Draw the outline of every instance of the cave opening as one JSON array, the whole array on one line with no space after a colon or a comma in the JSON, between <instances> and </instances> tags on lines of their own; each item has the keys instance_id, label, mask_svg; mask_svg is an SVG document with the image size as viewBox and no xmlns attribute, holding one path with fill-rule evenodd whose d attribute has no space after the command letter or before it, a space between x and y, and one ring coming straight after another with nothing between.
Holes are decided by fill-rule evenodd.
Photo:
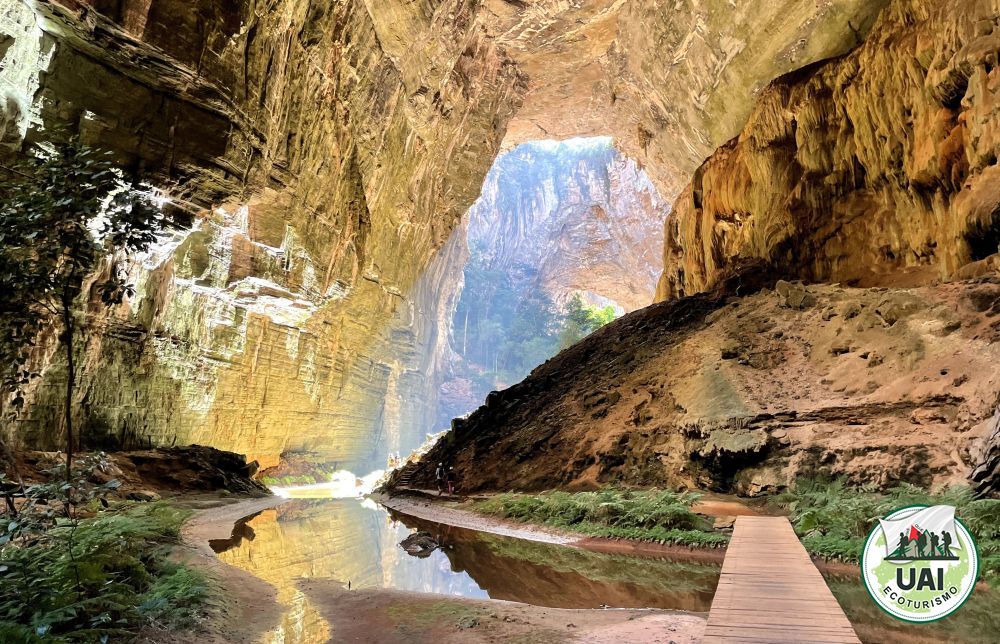
<instances>
[{"instance_id":1,"label":"cave opening","mask_svg":"<svg viewBox=\"0 0 1000 644\"><path fill-rule=\"evenodd\" d=\"M455 235L464 236L467 257L447 336L449 348L435 422L440 430L481 405L490 391L503 389L523 379L531 370L578 340L621 315L652 303L661 266L662 226L669 208L643 170L632 160L620 153L609 135L561 140L536 140L523 143L498 156L485 179L479 198L471 207Z\"/></svg>"},{"instance_id":2,"label":"cave opening","mask_svg":"<svg viewBox=\"0 0 1000 644\"><path fill-rule=\"evenodd\" d=\"M965 238L969 248L970 256L972 261L979 261L998 253L1000 249L1000 207L992 212L987 221L977 225L967 232Z\"/></svg>"}]
</instances>

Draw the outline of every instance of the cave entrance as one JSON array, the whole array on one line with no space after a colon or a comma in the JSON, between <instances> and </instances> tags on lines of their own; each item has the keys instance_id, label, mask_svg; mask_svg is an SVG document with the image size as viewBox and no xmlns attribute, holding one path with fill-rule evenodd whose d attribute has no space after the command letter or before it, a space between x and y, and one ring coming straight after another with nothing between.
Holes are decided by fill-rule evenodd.
<instances>
[{"instance_id":1,"label":"cave entrance","mask_svg":"<svg viewBox=\"0 0 1000 644\"><path fill-rule=\"evenodd\" d=\"M464 235L468 253L463 287L455 305L448 336L449 352L439 399L437 423L440 428L480 406L489 391L503 389L523 379L536 366L616 317L652 303L662 264L663 223L669 210L642 169L616 149L610 136L537 141L523 143L497 157L485 180L479 199L472 205L456 235Z\"/></svg>"}]
</instances>

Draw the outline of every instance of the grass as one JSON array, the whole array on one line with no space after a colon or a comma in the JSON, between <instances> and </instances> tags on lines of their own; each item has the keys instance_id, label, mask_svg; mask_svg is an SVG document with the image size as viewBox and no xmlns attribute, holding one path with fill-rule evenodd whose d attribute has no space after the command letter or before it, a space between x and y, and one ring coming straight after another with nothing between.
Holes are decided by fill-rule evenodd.
<instances>
[{"instance_id":1,"label":"grass","mask_svg":"<svg viewBox=\"0 0 1000 644\"><path fill-rule=\"evenodd\" d=\"M981 560L982 578L994 585L1000 580L1000 500L975 498L968 487L953 487L937 492L930 492L909 484L903 484L881 491L871 487L852 487L840 480L804 479L792 490L773 497L771 503L789 512L792 523L807 550L813 554L850 563L857 562L866 536L877 520L898 507L919 504L930 505L943 504L956 506L956 516L965 523L977 541Z\"/></svg>"},{"instance_id":2,"label":"grass","mask_svg":"<svg viewBox=\"0 0 1000 644\"><path fill-rule=\"evenodd\" d=\"M190 513L163 503L124 504L77 522L64 521L47 530L8 543L0 549L0 641L50 642L107 641L111 638L130 638L147 624L170 629L190 628L202 618L213 589L202 574L168 559L170 548L179 541L180 526Z\"/></svg>"},{"instance_id":3,"label":"grass","mask_svg":"<svg viewBox=\"0 0 1000 644\"><path fill-rule=\"evenodd\" d=\"M474 504L473 509L484 514L572 530L586 535L649 541L699 547L721 547L728 542L728 536L712 531L708 520L691 511L691 506L699 497L695 494L655 490L640 491L607 489L595 492L548 492L535 495L511 493L501 494Z\"/></svg>"}]
</instances>

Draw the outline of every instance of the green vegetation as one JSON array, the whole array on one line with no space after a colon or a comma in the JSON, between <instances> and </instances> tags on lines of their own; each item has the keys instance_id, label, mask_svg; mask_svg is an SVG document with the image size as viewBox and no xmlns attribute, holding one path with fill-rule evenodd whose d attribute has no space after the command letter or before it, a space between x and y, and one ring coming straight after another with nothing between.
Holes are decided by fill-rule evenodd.
<instances>
[{"instance_id":1,"label":"green vegetation","mask_svg":"<svg viewBox=\"0 0 1000 644\"><path fill-rule=\"evenodd\" d=\"M317 476L313 474L305 474L301 475L292 475L280 477L264 476L259 480L265 485L269 487L292 487L317 484L322 481L317 480ZM328 478L321 479L325 482Z\"/></svg>"},{"instance_id":2,"label":"green vegetation","mask_svg":"<svg viewBox=\"0 0 1000 644\"><path fill-rule=\"evenodd\" d=\"M611 305L601 308L593 307L585 304L581 296L577 292L570 300L567 305L563 326L560 336L560 348L567 348L593 332L614 320L617 316L614 309Z\"/></svg>"},{"instance_id":3,"label":"green vegetation","mask_svg":"<svg viewBox=\"0 0 1000 644\"><path fill-rule=\"evenodd\" d=\"M492 269L484 248L474 246L464 273L464 288L452 322L452 348L463 357L458 376L473 382L474 398L481 399L491 390L503 388L524 378L534 368L561 350L615 319L615 310L610 306L600 309L586 305L579 294L574 295L563 310L536 286L537 271L527 266L519 266L510 271ZM458 408L451 411L457 416L468 409Z\"/></svg>"},{"instance_id":4,"label":"green vegetation","mask_svg":"<svg viewBox=\"0 0 1000 644\"><path fill-rule=\"evenodd\" d=\"M189 513L163 503L110 505L105 495L119 485L114 480L99 484L92 482L103 464L102 454L81 459L66 483L62 463L49 472L51 482L29 486L24 490L25 502L15 511L0 517L0 641L48 642L107 641L112 637L129 637L148 624L173 629L193 627L202 617L213 591L202 574L167 559L171 547L179 541L180 526ZM8 486L10 482L0 476L0 484Z\"/></svg>"},{"instance_id":5,"label":"green vegetation","mask_svg":"<svg viewBox=\"0 0 1000 644\"><path fill-rule=\"evenodd\" d=\"M795 489L774 497L772 503L791 512L790 518L805 547L810 553L847 562L857 562L867 534L878 519L898 507L919 504L929 505L944 504L956 506L958 517L968 526L977 541L981 557L983 578L994 584L1000 579L1000 500L974 498L971 489L964 487L953 487L935 494L905 483L881 492L873 487L851 487L841 480L805 479L799 481Z\"/></svg>"},{"instance_id":6,"label":"green vegetation","mask_svg":"<svg viewBox=\"0 0 1000 644\"><path fill-rule=\"evenodd\" d=\"M67 460L70 467L76 442L73 432L74 343L77 326L77 305L87 284L106 306L120 303L133 292L125 269L116 262L149 248L163 224L163 214L153 205L148 194L136 190L134 184L101 153L81 144L75 137L67 142L34 147L13 166L0 166L0 263L0 401L7 403L6 415L17 414L24 404L23 388L37 374L30 370L29 357L37 335L47 327L60 329L58 340L65 350L66 370L64 420ZM89 285L88 278L100 272L97 282ZM107 259L111 266L100 265Z\"/></svg>"},{"instance_id":7,"label":"green vegetation","mask_svg":"<svg viewBox=\"0 0 1000 644\"><path fill-rule=\"evenodd\" d=\"M548 492L536 495L506 493L476 503L472 509L485 514L565 528L593 536L644 540L690 546L717 547L725 545L729 537L713 531L707 520L691 511L690 507L699 497L695 494L653 490L639 491L608 489L595 492Z\"/></svg>"}]
</instances>

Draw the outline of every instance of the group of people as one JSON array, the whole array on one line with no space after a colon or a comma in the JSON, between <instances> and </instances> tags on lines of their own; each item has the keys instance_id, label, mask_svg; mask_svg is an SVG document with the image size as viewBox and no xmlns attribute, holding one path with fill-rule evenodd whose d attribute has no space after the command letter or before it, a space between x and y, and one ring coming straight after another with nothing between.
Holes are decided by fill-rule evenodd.
<instances>
[{"instance_id":1,"label":"group of people","mask_svg":"<svg viewBox=\"0 0 1000 644\"><path fill-rule=\"evenodd\" d=\"M455 491L455 477L454 468L450 466L446 468L443 463L439 462L435 470L435 476L439 497L445 489L451 496Z\"/></svg>"},{"instance_id":2,"label":"group of people","mask_svg":"<svg viewBox=\"0 0 1000 644\"><path fill-rule=\"evenodd\" d=\"M952 540L951 534L945 530L940 535L928 530L918 531L916 537L912 538L905 532L900 532L897 550L892 553L891 557L905 558L914 556L910 554L911 545L915 546L916 552L915 557L922 558L950 558L954 556L951 550Z\"/></svg>"},{"instance_id":3,"label":"group of people","mask_svg":"<svg viewBox=\"0 0 1000 644\"><path fill-rule=\"evenodd\" d=\"M387 461L388 469L395 469L403 464L403 460L398 452L394 453L390 453Z\"/></svg>"}]
</instances>

